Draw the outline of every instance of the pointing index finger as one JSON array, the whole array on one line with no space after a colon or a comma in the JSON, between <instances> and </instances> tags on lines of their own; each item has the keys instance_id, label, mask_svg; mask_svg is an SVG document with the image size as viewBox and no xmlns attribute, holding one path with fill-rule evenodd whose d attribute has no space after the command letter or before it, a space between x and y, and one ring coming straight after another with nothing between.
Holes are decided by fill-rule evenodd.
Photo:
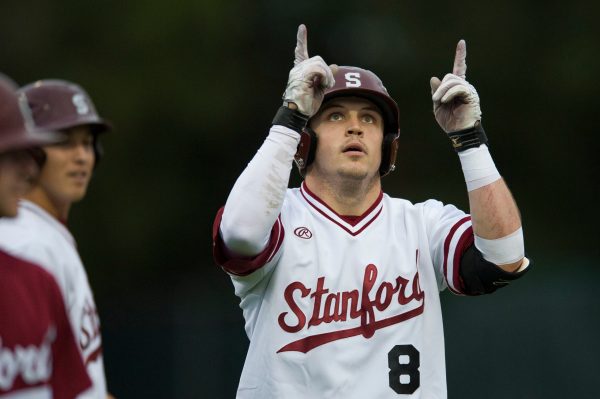
<instances>
[{"instance_id":1,"label":"pointing index finger","mask_svg":"<svg viewBox=\"0 0 600 399\"><path fill-rule=\"evenodd\" d=\"M453 70L453 74L458 76L464 79L466 76L467 65L466 64L466 44L465 40L461 39L457 44L454 62Z\"/></svg>"},{"instance_id":2,"label":"pointing index finger","mask_svg":"<svg viewBox=\"0 0 600 399\"><path fill-rule=\"evenodd\" d=\"M295 55L294 66L305 60L309 58L307 48L307 30L305 24L300 24L298 28L297 35L297 41L295 49Z\"/></svg>"}]
</instances>

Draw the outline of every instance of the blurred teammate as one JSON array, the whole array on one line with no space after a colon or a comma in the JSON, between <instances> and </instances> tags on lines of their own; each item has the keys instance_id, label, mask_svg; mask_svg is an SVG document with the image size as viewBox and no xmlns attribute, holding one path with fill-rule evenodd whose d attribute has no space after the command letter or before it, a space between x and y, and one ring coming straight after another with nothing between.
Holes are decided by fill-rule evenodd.
<instances>
[{"instance_id":1,"label":"blurred teammate","mask_svg":"<svg viewBox=\"0 0 600 399\"><path fill-rule=\"evenodd\" d=\"M24 87L19 91L29 106L35 127L40 130L63 133L64 139L58 143L42 147L45 158L39 177L19 205L19 214L17 218L0 222L0 244L6 251L41 265L54 275L61 289L84 363L93 382L93 388L80 398L105 399L107 395L99 319L92 291L74 239L66 225L72 204L83 199L100 155L99 135L108 130L108 126L98 115L90 98L82 88L73 83L57 80L42 80Z\"/></svg>"},{"instance_id":2,"label":"blurred teammate","mask_svg":"<svg viewBox=\"0 0 600 399\"><path fill-rule=\"evenodd\" d=\"M23 399L39 398L72 399L91 385L74 338L60 290L54 278L42 268L0 250L0 398ZM32 147L56 142L60 137L51 133L27 131L24 118L18 102L15 84L0 74L0 218L3 220L17 216L19 198L28 190L31 181L39 171L36 161L40 155Z\"/></svg>"},{"instance_id":3,"label":"blurred teammate","mask_svg":"<svg viewBox=\"0 0 600 399\"><path fill-rule=\"evenodd\" d=\"M470 203L470 215L433 199L416 205L402 199L391 198L382 191L380 178L393 170L399 135L399 110L376 74L356 67L327 66L321 57L308 57L305 26L299 26L294 67L290 72L283 105L275 116L268 137L235 184L214 225L214 254L216 261L230 274L244 314L250 346L238 388L238 398L446 398L444 342L439 292L447 287L457 294L474 295L489 293L521 276L527 269L519 211L487 148L477 92L466 80L466 45L462 40L457 46L453 72L442 79L432 78L431 85L436 121L448 135L463 167ZM304 181L300 188L286 189L294 157Z\"/></svg>"}]
</instances>

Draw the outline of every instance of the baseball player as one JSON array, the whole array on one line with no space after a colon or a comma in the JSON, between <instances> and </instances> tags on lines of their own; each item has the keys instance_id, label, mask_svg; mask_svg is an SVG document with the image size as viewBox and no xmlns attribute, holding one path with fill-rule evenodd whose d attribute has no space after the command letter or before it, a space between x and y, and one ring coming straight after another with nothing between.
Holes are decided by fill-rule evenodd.
<instances>
[{"instance_id":1,"label":"baseball player","mask_svg":"<svg viewBox=\"0 0 600 399\"><path fill-rule=\"evenodd\" d=\"M23 399L39 398L72 399L91 386L91 381L87 374L70 325L60 290L54 278L42 268L0 250L0 398ZM0 74L0 220L17 216L19 197L23 195L29 187L29 182L38 174L39 153L32 147L53 143L60 138L51 133L42 134L35 131L28 131L19 104L14 83Z\"/></svg>"},{"instance_id":2,"label":"baseball player","mask_svg":"<svg viewBox=\"0 0 600 399\"><path fill-rule=\"evenodd\" d=\"M61 289L73 329L83 359L93 383L93 388L80 397L102 399L107 397L99 318L93 295L84 266L77 251L76 242L66 226L71 205L84 198L89 183L100 156L99 135L108 130L109 126L98 114L88 94L79 85L59 80L42 80L21 88L19 92L29 106L35 128L46 131L63 133L65 139L59 143L42 147L45 158L39 177L19 205L18 218L0 221L0 244L6 251L43 266L55 277Z\"/></svg>"},{"instance_id":3,"label":"baseball player","mask_svg":"<svg viewBox=\"0 0 600 399\"><path fill-rule=\"evenodd\" d=\"M215 261L230 275L244 315L250 345L237 392L237 398L446 398L444 343L439 292L447 287L456 294L471 295L490 293L522 275L527 269L519 212L487 149L477 92L466 80L466 49L464 40L457 45L453 73L431 81L435 118L449 137L463 167L472 214L434 200L416 204L386 195L381 189L381 178L393 170L399 135L399 112L396 104L374 72L354 67L328 66L320 56L308 58L306 28L299 26L294 62L283 98L265 142L237 180L223 208L217 214L213 229ZM304 180L300 188L287 189L288 181L294 158Z\"/></svg>"}]
</instances>

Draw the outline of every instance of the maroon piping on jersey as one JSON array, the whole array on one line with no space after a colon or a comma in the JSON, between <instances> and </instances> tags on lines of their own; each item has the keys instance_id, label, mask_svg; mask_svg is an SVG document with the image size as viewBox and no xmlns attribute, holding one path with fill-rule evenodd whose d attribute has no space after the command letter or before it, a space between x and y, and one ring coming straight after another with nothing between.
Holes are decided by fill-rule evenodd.
<instances>
[{"instance_id":1,"label":"maroon piping on jersey","mask_svg":"<svg viewBox=\"0 0 600 399\"><path fill-rule=\"evenodd\" d=\"M341 219L353 226L355 226L369 216L374 209L382 202L384 192L380 191L379 195L372 205L361 215L357 217L352 216L348 217L340 215L336 212L322 200L312 192L311 192L303 181L300 192L309 205L326 218L353 236L356 236L366 229L380 214L383 208L383 207L374 215L370 221L365 224L362 228L355 232L352 231L337 221L332 218L313 204L306 194L316 201L321 204Z\"/></svg>"},{"instance_id":2,"label":"maroon piping on jersey","mask_svg":"<svg viewBox=\"0 0 600 399\"><path fill-rule=\"evenodd\" d=\"M224 208L223 206L218 212L213 225L213 257L216 263L220 266L227 272L233 275L242 276L246 276L259 269L271 261L281 246L285 235L285 232L279 216L273 226L267 247L259 254L253 257L235 257L228 251L219 234L219 228Z\"/></svg>"},{"instance_id":3,"label":"maroon piping on jersey","mask_svg":"<svg viewBox=\"0 0 600 399\"><path fill-rule=\"evenodd\" d=\"M454 286L460 290L460 291L453 289L451 284L448 283L448 288L454 293L458 295L464 295L464 285L459 273L460 262L462 255L469 246L472 245L474 240L472 227L468 227L462 234L455 248L454 255L452 261L454 265L452 279ZM448 279L448 259L450 243L457 229L462 225L471 220L471 216L465 216L456 223L450 230L444 243L444 256L443 269L445 278Z\"/></svg>"}]
</instances>

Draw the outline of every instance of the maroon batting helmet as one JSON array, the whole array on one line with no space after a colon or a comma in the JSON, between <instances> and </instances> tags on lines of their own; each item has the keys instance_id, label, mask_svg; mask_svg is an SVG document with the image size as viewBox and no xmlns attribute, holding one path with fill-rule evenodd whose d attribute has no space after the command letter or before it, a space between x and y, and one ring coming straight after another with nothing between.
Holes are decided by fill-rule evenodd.
<instances>
[{"instance_id":1,"label":"maroon batting helmet","mask_svg":"<svg viewBox=\"0 0 600 399\"><path fill-rule=\"evenodd\" d=\"M38 81L22 87L19 91L25 98L30 108L35 127L47 131L60 131L79 126L89 126L94 136L94 150L96 157L96 163L100 160L102 149L97 135L111 130L110 124L99 116L91 99L84 89L80 86L69 81L48 79Z\"/></svg>"},{"instance_id":2,"label":"maroon batting helmet","mask_svg":"<svg viewBox=\"0 0 600 399\"><path fill-rule=\"evenodd\" d=\"M0 153L32 148L53 143L61 139L61 136L54 133L43 133L37 130L33 129L33 122L29 113L29 109L23 99L19 98L17 92L18 88L16 84L4 75L0 74Z\"/></svg>"},{"instance_id":3,"label":"maroon batting helmet","mask_svg":"<svg viewBox=\"0 0 600 399\"><path fill-rule=\"evenodd\" d=\"M381 111L384 122L384 137L382 145L382 158L379 172L382 177L395 169L395 162L400 132L399 125L399 110L396 103L389 94L379 78L372 71L350 66L340 66L334 75L335 84L332 88L325 90L323 104L334 98L351 96L364 98L373 102ZM304 177L306 169L314 159L317 143L317 138L313 130L308 127L301 135L301 140L295 157L295 161L300 173Z\"/></svg>"}]
</instances>

